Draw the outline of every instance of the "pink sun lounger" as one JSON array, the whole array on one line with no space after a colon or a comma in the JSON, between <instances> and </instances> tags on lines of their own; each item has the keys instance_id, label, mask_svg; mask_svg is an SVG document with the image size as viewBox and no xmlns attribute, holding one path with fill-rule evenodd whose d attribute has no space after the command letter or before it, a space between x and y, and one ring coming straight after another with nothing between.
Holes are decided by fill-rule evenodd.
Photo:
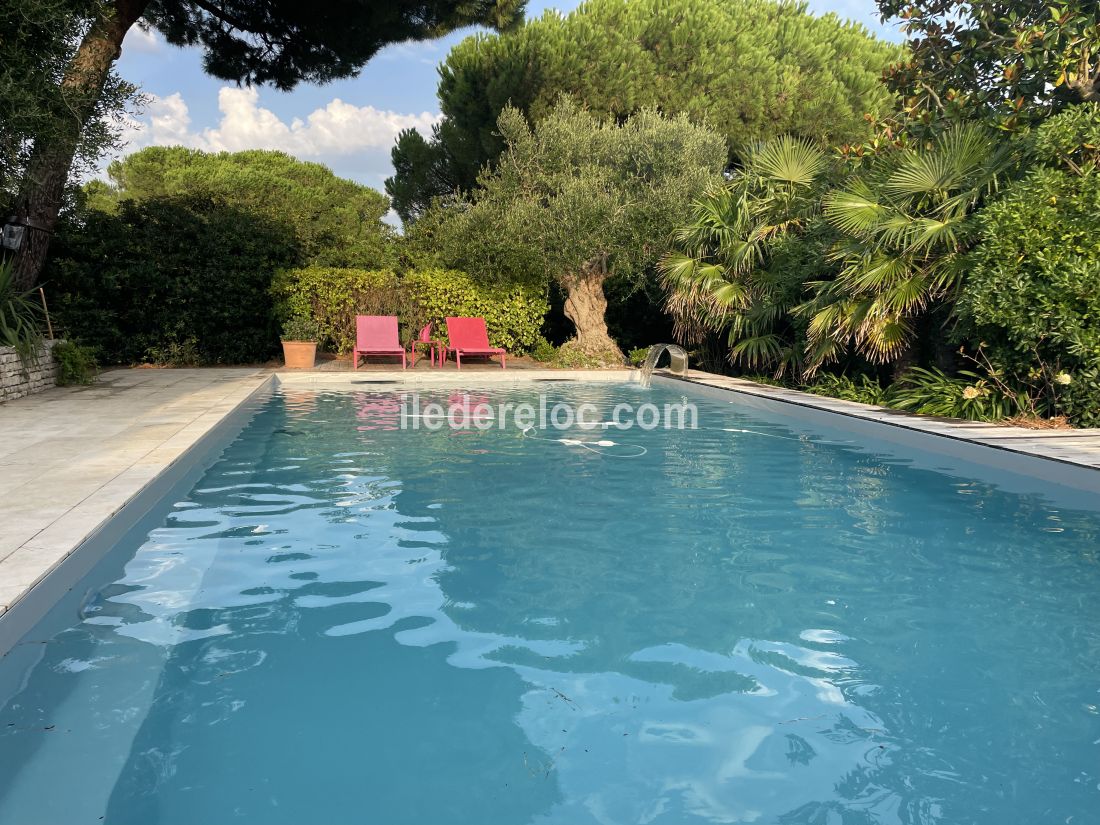
<instances>
[{"instance_id":1,"label":"pink sun lounger","mask_svg":"<svg viewBox=\"0 0 1100 825\"><path fill-rule=\"evenodd\" d=\"M457 367L461 369L461 359L463 355L487 356L499 355L502 368L506 368L506 352L503 348L491 347L488 340L485 319L480 317L448 317L446 321L449 343L446 350L455 352Z\"/></svg>"},{"instance_id":2,"label":"pink sun lounger","mask_svg":"<svg viewBox=\"0 0 1100 825\"><path fill-rule=\"evenodd\" d=\"M406 350L399 342L398 320L396 316L356 316L356 343L353 352L353 369L357 371L360 357L370 355L400 355L402 359L402 368L405 369L407 365Z\"/></svg>"}]
</instances>

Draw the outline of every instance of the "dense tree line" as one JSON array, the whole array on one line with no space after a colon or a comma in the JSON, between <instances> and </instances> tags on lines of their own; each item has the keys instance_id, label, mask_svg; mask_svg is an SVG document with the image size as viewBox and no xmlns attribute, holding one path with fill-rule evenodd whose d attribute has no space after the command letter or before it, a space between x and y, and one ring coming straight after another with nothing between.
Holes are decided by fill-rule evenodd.
<instances>
[{"instance_id":1,"label":"dense tree line","mask_svg":"<svg viewBox=\"0 0 1100 825\"><path fill-rule=\"evenodd\" d=\"M12 126L0 126L8 173L9 197L16 222L26 235L13 260L16 284L31 287L42 270L75 159L96 156L111 143L110 119L133 91L112 73L126 35L137 24L156 29L170 45L202 48L204 69L214 77L246 84L268 84L287 91L301 82L322 82L352 76L386 44L436 37L456 27L477 23L507 30L522 18L523 0L442 0L426 4L420 0L393 0L383 3L331 0L322 7L279 0L86 0L31 0L7 5L0 15L3 30L0 99L10 96L17 116ZM18 165L17 177L9 170Z\"/></svg>"},{"instance_id":2,"label":"dense tree line","mask_svg":"<svg viewBox=\"0 0 1100 825\"><path fill-rule=\"evenodd\" d=\"M722 134L734 156L746 145L786 132L825 142L861 141L868 131L865 114L884 115L892 111L891 95L880 82L883 69L901 54L898 48L870 36L863 28L830 15L820 17L809 14L804 3L745 0L589 0L566 17L554 12L501 35L474 35L454 48L440 67L439 100L444 119L430 141L414 130L403 132L392 154L396 173L386 184L396 210L406 222L419 216L435 197L475 187L480 170L497 159L506 144L496 125L503 109L513 106L533 122L543 118L565 93L598 115L620 121L646 107L685 116Z\"/></svg>"}]
</instances>

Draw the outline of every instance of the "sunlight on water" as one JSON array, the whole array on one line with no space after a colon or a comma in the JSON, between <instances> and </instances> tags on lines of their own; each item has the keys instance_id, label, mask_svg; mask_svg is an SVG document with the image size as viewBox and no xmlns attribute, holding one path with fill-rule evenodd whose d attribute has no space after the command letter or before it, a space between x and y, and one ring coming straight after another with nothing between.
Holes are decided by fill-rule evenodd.
<instances>
[{"instance_id":1,"label":"sunlight on water","mask_svg":"<svg viewBox=\"0 0 1100 825\"><path fill-rule=\"evenodd\" d=\"M1100 805L1100 514L936 467L936 458L879 454L835 433L807 433L727 403L699 400L701 430L525 435L517 430L402 432L393 394L294 392L275 398L118 570L94 572L72 627L34 630L0 665L14 695L0 697L0 825L426 824L629 823L977 824L1095 822ZM663 388L554 385L555 396L609 407L621 400L677 401ZM493 390L492 400L531 401L535 389ZM571 441L612 438L619 452L582 449Z\"/></svg>"}]
</instances>

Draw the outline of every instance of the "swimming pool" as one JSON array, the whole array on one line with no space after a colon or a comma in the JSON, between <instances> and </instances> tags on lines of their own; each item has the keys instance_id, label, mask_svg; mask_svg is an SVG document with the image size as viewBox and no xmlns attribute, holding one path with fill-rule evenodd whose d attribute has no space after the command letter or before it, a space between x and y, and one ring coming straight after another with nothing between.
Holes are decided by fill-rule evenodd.
<instances>
[{"instance_id":1,"label":"swimming pool","mask_svg":"<svg viewBox=\"0 0 1100 825\"><path fill-rule=\"evenodd\" d=\"M0 825L126 825L408 823L918 823L1097 822L1100 799L1100 512L1087 500L1044 485L715 398L697 397L700 429L577 433L400 429L397 396L380 388L369 392L285 391L272 397L199 480L178 493L167 514L136 531L0 662ZM620 401L676 402L681 388L563 383L488 389L474 397L533 403L538 393L605 411ZM455 391L424 389L421 396L448 405Z\"/></svg>"}]
</instances>

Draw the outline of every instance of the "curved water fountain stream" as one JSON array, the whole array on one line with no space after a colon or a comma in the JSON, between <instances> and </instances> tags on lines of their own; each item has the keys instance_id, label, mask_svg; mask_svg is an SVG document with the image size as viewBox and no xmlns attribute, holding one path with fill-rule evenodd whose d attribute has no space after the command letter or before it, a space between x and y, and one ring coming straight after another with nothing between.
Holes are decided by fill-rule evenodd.
<instances>
[{"instance_id":1,"label":"curved water fountain stream","mask_svg":"<svg viewBox=\"0 0 1100 825\"><path fill-rule=\"evenodd\" d=\"M646 358L640 370L640 386L645 387L651 386L651 376L661 355L666 352L670 355L669 371L676 375L685 376L688 369L688 357L686 352L682 347L672 344L658 344L650 347Z\"/></svg>"}]
</instances>

